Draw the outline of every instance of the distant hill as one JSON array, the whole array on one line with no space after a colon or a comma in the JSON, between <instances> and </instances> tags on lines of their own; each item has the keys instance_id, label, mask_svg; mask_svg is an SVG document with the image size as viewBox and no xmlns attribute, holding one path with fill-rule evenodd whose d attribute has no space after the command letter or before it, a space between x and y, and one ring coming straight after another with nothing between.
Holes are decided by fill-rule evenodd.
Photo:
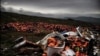
<instances>
[{"instance_id":1,"label":"distant hill","mask_svg":"<svg viewBox=\"0 0 100 56\"><path fill-rule=\"evenodd\" d=\"M57 24L63 24L77 26L91 26L93 24L85 22L77 20L73 20L72 18L64 19L50 18L46 17L32 16L25 15L13 13L5 12L1 12L1 21L0 19L1 23L1 24L5 23L18 21L23 22L29 21L34 22L45 22Z\"/></svg>"},{"instance_id":2,"label":"distant hill","mask_svg":"<svg viewBox=\"0 0 100 56\"><path fill-rule=\"evenodd\" d=\"M99 24L100 26L100 18L88 17L77 17L73 19L78 20L79 20L91 23L95 24Z\"/></svg>"}]
</instances>

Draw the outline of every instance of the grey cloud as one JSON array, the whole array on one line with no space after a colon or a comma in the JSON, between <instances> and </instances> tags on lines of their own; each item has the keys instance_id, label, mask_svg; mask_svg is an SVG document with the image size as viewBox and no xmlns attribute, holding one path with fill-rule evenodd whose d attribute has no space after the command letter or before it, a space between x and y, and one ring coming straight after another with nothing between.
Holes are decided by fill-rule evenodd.
<instances>
[{"instance_id":1,"label":"grey cloud","mask_svg":"<svg viewBox=\"0 0 100 56\"><path fill-rule=\"evenodd\" d=\"M38 9L46 12L46 10L51 11L57 11L57 9L59 13L66 12L66 14L69 10L69 13L73 13L76 14L74 13L84 15L85 13L90 14L97 14L95 13L100 14L100 6L99 8L100 2L99 4L100 0L2 0L2 4L4 2L8 2L8 5L13 5L18 7L18 6L23 8L25 11L25 8L27 8L31 10L35 12L34 10L37 10ZM42 12L40 11L39 11L40 13Z\"/></svg>"},{"instance_id":2,"label":"grey cloud","mask_svg":"<svg viewBox=\"0 0 100 56\"><path fill-rule=\"evenodd\" d=\"M8 1L9 4L17 5L22 6L20 5L25 6L29 6L30 7L35 6L49 8L47 7L52 8L67 8L65 7L70 8L68 7L75 8L83 8L81 9L85 8L83 9L87 8L91 8L89 9L94 8L96 8L98 6L97 2L99 1L97 0L19 0L21 1L15 0L5 0L3 1Z\"/></svg>"}]
</instances>

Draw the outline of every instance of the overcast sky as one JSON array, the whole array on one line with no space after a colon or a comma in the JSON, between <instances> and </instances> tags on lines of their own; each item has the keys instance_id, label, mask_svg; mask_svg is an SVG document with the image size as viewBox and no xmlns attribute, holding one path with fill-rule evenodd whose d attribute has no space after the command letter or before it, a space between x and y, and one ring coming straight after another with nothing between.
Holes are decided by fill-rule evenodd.
<instances>
[{"instance_id":1,"label":"overcast sky","mask_svg":"<svg viewBox=\"0 0 100 56\"><path fill-rule=\"evenodd\" d=\"M99 17L100 19L100 6L99 8L100 4L100 0L1 0L1 4L4 8L9 9L9 7L15 9L15 10L19 10L23 9L24 11L28 11L38 13L45 14L49 15L48 14L55 16L64 16L65 18L66 15L69 16L67 15L71 16L69 15L76 16L86 16Z\"/></svg>"}]
</instances>

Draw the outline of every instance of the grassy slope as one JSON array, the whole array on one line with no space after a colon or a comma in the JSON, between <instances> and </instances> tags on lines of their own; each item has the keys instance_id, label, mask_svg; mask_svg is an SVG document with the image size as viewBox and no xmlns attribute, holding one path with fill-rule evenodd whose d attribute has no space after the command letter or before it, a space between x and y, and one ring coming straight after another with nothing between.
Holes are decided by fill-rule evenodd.
<instances>
[{"instance_id":1,"label":"grassy slope","mask_svg":"<svg viewBox=\"0 0 100 56\"><path fill-rule=\"evenodd\" d=\"M30 21L28 22L32 21L30 22L44 22L58 24L62 24L76 26L80 26L78 25L83 26L88 26L92 25L85 22L77 21L70 19L63 20L61 19L47 18L43 17L31 16L24 15L18 14L13 13L1 12L1 17L0 22L1 24L0 25L3 24L11 22L19 21L22 22ZM1 40L4 40L0 42L2 43L6 43L10 44L8 43L14 40L20 36L27 36L28 39L33 41L34 42L35 42L40 39L44 37L47 33L43 33L36 35L38 34L24 32L13 32L9 31L1 33ZM14 38L13 39L13 37L14 37ZM35 39L34 40L34 38L35 38ZM7 40L6 41L6 39L7 39Z\"/></svg>"},{"instance_id":2,"label":"grassy slope","mask_svg":"<svg viewBox=\"0 0 100 56\"><path fill-rule=\"evenodd\" d=\"M84 22L78 21L76 21L71 19L65 20L59 19L49 18L41 17L33 16L29 16L18 14L13 13L1 12L0 26L1 25L6 23L18 21L23 22L29 21L34 22L44 22L58 24L62 24L69 25L80 26L78 25L83 26L88 26L92 25ZM47 33L36 34L32 33L22 32L15 32L8 31L4 32L1 32L0 42L1 40L0 44L1 42L1 46L2 48L9 47L12 45L13 45L13 41L17 38L21 36L26 36L27 39L32 41L35 42L43 38ZM10 56L13 54L10 52L11 53L7 52L5 56L11 55Z\"/></svg>"}]
</instances>

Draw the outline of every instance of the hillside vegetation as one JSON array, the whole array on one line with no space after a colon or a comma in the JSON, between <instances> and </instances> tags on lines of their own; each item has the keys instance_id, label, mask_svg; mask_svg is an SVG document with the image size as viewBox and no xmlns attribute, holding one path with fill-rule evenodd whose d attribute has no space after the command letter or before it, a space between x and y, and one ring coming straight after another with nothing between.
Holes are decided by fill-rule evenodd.
<instances>
[{"instance_id":1,"label":"hillside vegetation","mask_svg":"<svg viewBox=\"0 0 100 56\"><path fill-rule=\"evenodd\" d=\"M41 22L51 24L56 24L54 25L59 24L63 25L78 26L88 26L88 27L92 26L92 24L80 21L72 20L71 18L67 19L62 19L52 18L40 17L34 16L30 16L18 14L5 12L1 12L0 24L0 28L1 28L4 28L2 26L2 25L6 26L4 25L7 24L11 22ZM14 42L15 39L22 36L31 41L35 42L41 39L47 34L49 33L42 33L44 32L40 33L36 34L37 33L29 32L23 32L19 31L21 32L15 31L10 30L12 29L5 30L7 29L3 29L3 31L1 31L1 29L0 30L1 32L0 43L1 43L0 48L2 49L7 48L11 48L13 46ZM15 54L13 51L9 50L7 52L1 53L1 56L14 56Z\"/></svg>"},{"instance_id":2,"label":"hillside vegetation","mask_svg":"<svg viewBox=\"0 0 100 56\"><path fill-rule=\"evenodd\" d=\"M28 22L26 21L33 22L44 22L56 24L63 24L77 26L91 26L92 24L85 22L74 20L70 18L66 19L62 19L52 18L41 17L35 16L30 16L24 15L13 13L5 12L1 12L1 20L0 20L3 25L3 23L14 22L18 21L21 22Z\"/></svg>"}]
</instances>

